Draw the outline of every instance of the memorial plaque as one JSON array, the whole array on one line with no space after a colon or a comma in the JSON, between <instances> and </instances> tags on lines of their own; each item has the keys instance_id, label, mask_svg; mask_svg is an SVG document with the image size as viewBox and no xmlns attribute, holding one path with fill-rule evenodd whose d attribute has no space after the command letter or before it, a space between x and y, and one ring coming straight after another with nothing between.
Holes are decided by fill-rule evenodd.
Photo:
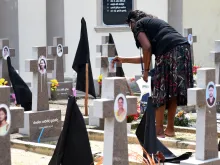
<instances>
[{"instance_id":1,"label":"memorial plaque","mask_svg":"<svg viewBox=\"0 0 220 165\"><path fill-rule=\"evenodd\" d=\"M129 12L133 9L133 0L103 0L103 23L106 25L121 25L125 24L125 21Z\"/></svg>"}]
</instances>

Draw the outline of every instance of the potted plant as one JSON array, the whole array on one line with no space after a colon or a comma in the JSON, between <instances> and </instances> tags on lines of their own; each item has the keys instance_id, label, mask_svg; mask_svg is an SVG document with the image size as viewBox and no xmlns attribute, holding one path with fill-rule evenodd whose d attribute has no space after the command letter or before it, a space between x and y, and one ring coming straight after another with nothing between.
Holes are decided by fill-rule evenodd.
<instances>
[{"instance_id":1,"label":"potted plant","mask_svg":"<svg viewBox=\"0 0 220 165\"><path fill-rule=\"evenodd\" d=\"M98 81L99 87L99 91L98 96L101 97L102 83L102 76L103 78L102 73L100 76L99 74Z\"/></svg>"},{"instance_id":2,"label":"potted plant","mask_svg":"<svg viewBox=\"0 0 220 165\"><path fill-rule=\"evenodd\" d=\"M52 79L50 82L51 82L51 100L56 100L57 98L57 88L59 85L58 81L56 79Z\"/></svg>"}]
</instances>

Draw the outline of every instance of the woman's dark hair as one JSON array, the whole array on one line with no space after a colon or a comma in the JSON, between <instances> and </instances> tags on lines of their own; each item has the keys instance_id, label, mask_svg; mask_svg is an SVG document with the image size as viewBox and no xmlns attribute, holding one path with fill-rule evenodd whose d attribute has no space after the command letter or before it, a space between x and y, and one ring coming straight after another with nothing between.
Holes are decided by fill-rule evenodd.
<instances>
[{"instance_id":1,"label":"woman's dark hair","mask_svg":"<svg viewBox=\"0 0 220 165\"><path fill-rule=\"evenodd\" d=\"M4 112L5 116L5 120L7 120L7 111L3 106L2 108L1 106L0 111Z\"/></svg>"},{"instance_id":2,"label":"woman's dark hair","mask_svg":"<svg viewBox=\"0 0 220 165\"><path fill-rule=\"evenodd\" d=\"M123 97L119 97L118 102L120 100L124 101Z\"/></svg>"},{"instance_id":3,"label":"woman's dark hair","mask_svg":"<svg viewBox=\"0 0 220 165\"><path fill-rule=\"evenodd\" d=\"M40 65L41 61L43 61L45 65L44 68L45 70L46 68L46 63L44 59L41 59L39 65L40 69L41 68Z\"/></svg>"},{"instance_id":4,"label":"woman's dark hair","mask_svg":"<svg viewBox=\"0 0 220 165\"><path fill-rule=\"evenodd\" d=\"M150 14L148 14L142 11L138 10L133 10L135 11L130 11L126 20L126 24L127 22L129 24L132 20L136 22L141 19L145 17L152 18L157 18L157 17Z\"/></svg>"},{"instance_id":5,"label":"woman's dark hair","mask_svg":"<svg viewBox=\"0 0 220 165\"><path fill-rule=\"evenodd\" d=\"M3 49L8 51L8 48L6 47Z\"/></svg>"}]
</instances>

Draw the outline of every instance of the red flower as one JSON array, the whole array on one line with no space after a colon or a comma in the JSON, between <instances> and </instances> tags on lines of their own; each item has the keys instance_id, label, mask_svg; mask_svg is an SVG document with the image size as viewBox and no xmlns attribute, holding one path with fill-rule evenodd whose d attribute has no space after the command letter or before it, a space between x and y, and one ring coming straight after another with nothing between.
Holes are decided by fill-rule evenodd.
<instances>
[{"instance_id":1,"label":"red flower","mask_svg":"<svg viewBox=\"0 0 220 165\"><path fill-rule=\"evenodd\" d=\"M199 66L193 66L193 74L197 74L197 69L201 67Z\"/></svg>"},{"instance_id":2,"label":"red flower","mask_svg":"<svg viewBox=\"0 0 220 165\"><path fill-rule=\"evenodd\" d=\"M131 78L130 80L131 82L135 81L135 78Z\"/></svg>"}]
</instances>

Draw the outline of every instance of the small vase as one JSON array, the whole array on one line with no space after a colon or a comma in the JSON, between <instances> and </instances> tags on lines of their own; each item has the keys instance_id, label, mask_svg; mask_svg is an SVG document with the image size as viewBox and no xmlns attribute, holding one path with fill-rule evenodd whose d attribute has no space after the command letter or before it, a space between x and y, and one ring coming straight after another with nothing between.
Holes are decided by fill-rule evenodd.
<instances>
[{"instance_id":1,"label":"small vase","mask_svg":"<svg viewBox=\"0 0 220 165\"><path fill-rule=\"evenodd\" d=\"M55 91L51 91L51 100L57 100L57 92Z\"/></svg>"},{"instance_id":2,"label":"small vase","mask_svg":"<svg viewBox=\"0 0 220 165\"><path fill-rule=\"evenodd\" d=\"M99 95L98 93L99 97L101 97L102 86L103 85L99 84Z\"/></svg>"},{"instance_id":3,"label":"small vase","mask_svg":"<svg viewBox=\"0 0 220 165\"><path fill-rule=\"evenodd\" d=\"M131 123L127 123L127 133L130 134L131 132Z\"/></svg>"}]
</instances>

